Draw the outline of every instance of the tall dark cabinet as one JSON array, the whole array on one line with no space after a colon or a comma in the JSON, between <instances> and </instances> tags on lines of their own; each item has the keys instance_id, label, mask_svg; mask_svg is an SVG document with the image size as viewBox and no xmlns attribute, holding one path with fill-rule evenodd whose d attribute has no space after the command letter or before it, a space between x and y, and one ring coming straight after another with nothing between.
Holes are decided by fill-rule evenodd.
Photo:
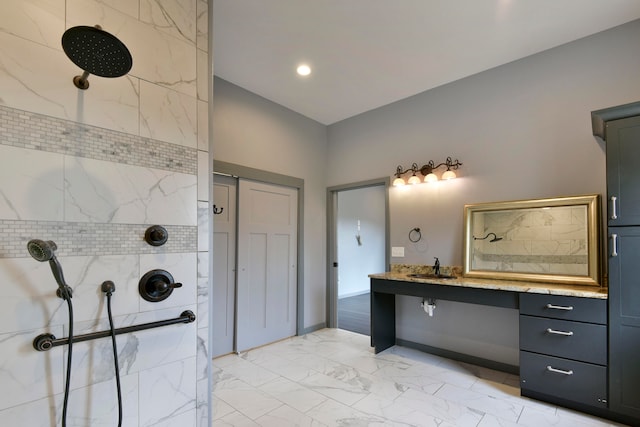
<instances>
[{"instance_id":1,"label":"tall dark cabinet","mask_svg":"<svg viewBox=\"0 0 640 427\"><path fill-rule=\"evenodd\" d=\"M640 102L592 112L594 134L605 140L607 177L607 223L609 288L608 305L609 365L608 404L609 410L636 425L640 424Z\"/></svg>"}]
</instances>

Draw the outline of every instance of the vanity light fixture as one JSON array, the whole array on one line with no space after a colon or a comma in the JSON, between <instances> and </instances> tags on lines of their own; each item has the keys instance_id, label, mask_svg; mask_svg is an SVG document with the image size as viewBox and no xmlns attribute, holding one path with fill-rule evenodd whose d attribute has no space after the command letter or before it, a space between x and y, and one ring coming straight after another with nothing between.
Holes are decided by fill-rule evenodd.
<instances>
[{"instance_id":1,"label":"vanity light fixture","mask_svg":"<svg viewBox=\"0 0 640 427\"><path fill-rule=\"evenodd\" d=\"M454 160L450 157L447 157L445 161L436 165L432 160L419 168L416 162L412 164L411 168L405 169L399 165L396 170L395 175L396 177L393 182L393 186L402 186L406 184L417 184L422 181L418 175L416 174L419 173L424 177L423 182L430 183L438 181L438 177L433 171L443 166L446 166L446 170L442 175L442 180L448 180L456 178L456 174L454 171L458 169L462 164L458 160ZM412 174L410 178L406 182L402 175L409 173L410 171Z\"/></svg>"}]
</instances>

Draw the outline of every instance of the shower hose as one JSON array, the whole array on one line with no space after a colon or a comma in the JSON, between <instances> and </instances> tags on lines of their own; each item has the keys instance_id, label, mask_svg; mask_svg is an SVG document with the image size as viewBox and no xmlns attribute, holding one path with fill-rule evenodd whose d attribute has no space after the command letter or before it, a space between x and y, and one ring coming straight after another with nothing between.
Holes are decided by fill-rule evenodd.
<instances>
[{"instance_id":1,"label":"shower hose","mask_svg":"<svg viewBox=\"0 0 640 427\"><path fill-rule=\"evenodd\" d=\"M122 406L122 399L120 378L116 339L111 307L111 299L114 288L113 282L106 281L102 286L107 298L107 307L112 343L117 391L118 405L118 427L122 426L123 413ZM70 386L70 381L72 361L73 346L73 306L70 297L66 297L69 315L69 332L68 347L67 364L62 419L62 427L66 427L67 423L67 414Z\"/></svg>"},{"instance_id":2,"label":"shower hose","mask_svg":"<svg viewBox=\"0 0 640 427\"><path fill-rule=\"evenodd\" d=\"M120 379L119 366L115 331L112 314L111 303L112 292L115 288L112 282L108 281L103 283L102 288L106 295L107 299L107 305L108 317L112 341L113 354L114 360L115 376L117 392L118 406L118 427L121 427L123 415L121 386Z\"/></svg>"}]
</instances>

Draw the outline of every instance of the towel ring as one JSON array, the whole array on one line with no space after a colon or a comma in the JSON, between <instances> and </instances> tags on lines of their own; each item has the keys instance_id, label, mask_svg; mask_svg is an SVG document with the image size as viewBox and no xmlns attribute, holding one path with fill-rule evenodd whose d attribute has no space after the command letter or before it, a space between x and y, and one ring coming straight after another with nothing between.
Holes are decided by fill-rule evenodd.
<instances>
[{"instance_id":1,"label":"towel ring","mask_svg":"<svg viewBox=\"0 0 640 427\"><path fill-rule=\"evenodd\" d=\"M410 231L408 236L410 241L414 243L416 243L420 241L422 237L421 234L420 228L416 227L417 228L414 228Z\"/></svg>"}]
</instances>

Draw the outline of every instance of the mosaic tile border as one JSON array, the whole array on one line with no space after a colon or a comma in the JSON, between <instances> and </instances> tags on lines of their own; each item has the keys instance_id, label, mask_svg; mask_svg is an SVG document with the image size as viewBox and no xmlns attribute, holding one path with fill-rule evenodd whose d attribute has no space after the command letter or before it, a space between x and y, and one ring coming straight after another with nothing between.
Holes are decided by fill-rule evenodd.
<instances>
[{"instance_id":1,"label":"mosaic tile border","mask_svg":"<svg viewBox=\"0 0 640 427\"><path fill-rule=\"evenodd\" d=\"M0 105L0 144L43 151L146 167L194 175L197 175L197 149L191 148L120 132L6 107Z\"/></svg>"},{"instance_id":2,"label":"mosaic tile border","mask_svg":"<svg viewBox=\"0 0 640 427\"><path fill-rule=\"evenodd\" d=\"M151 246L144 241L144 234L149 225L139 224L121 224L66 222L0 220L0 258L18 258L29 257L26 246L29 239L54 240L58 247L56 254L60 256L84 256L130 254L177 253L197 251L197 226L164 226L167 230L169 238L165 245L158 247Z\"/></svg>"}]
</instances>

